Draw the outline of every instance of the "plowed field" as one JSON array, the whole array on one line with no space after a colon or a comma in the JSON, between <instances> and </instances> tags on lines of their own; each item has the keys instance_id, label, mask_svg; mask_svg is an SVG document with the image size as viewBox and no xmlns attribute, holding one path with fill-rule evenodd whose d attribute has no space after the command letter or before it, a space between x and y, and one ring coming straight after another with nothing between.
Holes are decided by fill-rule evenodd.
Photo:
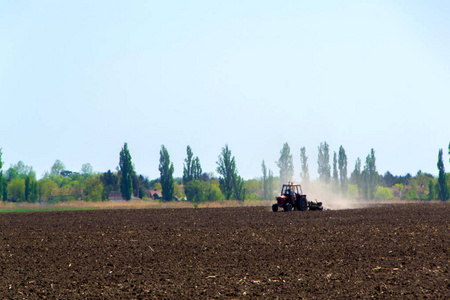
<instances>
[{"instance_id":1,"label":"plowed field","mask_svg":"<svg viewBox=\"0 0 450 300\"><path fill-rule=\"evenodd\" d=\"M362 209L310 212L273 213L269 207L190 209L151 209L15 213L0 214L0 298L26 299L41 298L126 298L132 299L161 298L193 299L198 298L254 299L343 298L450 298L450 249L450 204L386 204Z\"/></svg>"}]
</instances>

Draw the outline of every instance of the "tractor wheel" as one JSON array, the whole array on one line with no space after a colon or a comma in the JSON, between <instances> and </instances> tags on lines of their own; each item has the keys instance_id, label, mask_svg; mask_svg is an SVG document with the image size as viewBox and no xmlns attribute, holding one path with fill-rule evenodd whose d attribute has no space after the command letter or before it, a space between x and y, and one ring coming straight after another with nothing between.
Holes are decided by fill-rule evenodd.
<instances>
[{"instance_id":1,"label":"tractor wheel","mask_svg":"<svg viewBox=\"0 0 450 300\"><path fill-rule=\"evenodd\" d=\"M307 201L306 198L302 198L304 197L297 199L296 204L295 202L296 206L296 209L300 211L306 211L308 207Z\"/></svg>"},{"instance_id":2,"label":"tractor wheel","mask_svg":"<svg viewBox=\"0 0 450 300\"><path fill-rule=\"evenodd\" d=\"M278 203L277 205L276 203L272 205L272 210L273 212L277 212L278 210Z\"/></svg>"},{"instance_id":3,"label":"tractor wheel","mask_svg":"<svg viewBox=\"0 0 450 300\"><path fill-rule=\"evenodd\" d=\"M292 205L290 203L286 203L284 207L284 211L291 211L292 209Z\"/></svg>"}]
</instances>

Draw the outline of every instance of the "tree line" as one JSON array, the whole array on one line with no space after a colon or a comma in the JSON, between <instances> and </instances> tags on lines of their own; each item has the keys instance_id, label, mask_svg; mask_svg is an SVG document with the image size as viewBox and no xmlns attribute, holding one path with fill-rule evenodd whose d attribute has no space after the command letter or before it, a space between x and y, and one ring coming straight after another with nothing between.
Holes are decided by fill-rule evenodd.
<instances>
[{"instance_id":1,"label":"tree line","mask_svg":"<svg viewBox=\"0 0 450 300\"><path fill-rule=\"evenodd\" d=\"M419 170L415 176L408 174L404 176L394 176L388 171L383 175L378 173L376 166L376 161L375 150L372 148L366 157L363 166L362 161L358 156L355 162L353 170L348 177L348 161L345 149L342 145L335 151L331 154L329 144L325 141L318 146L317 171L319 176L318 180L323 183L336 193L341 193L344 197L357 199L380 200L396 199L417 200L440 200L447 201L450 197L449 189L450 181L450 176L445 173L443 158L443 150L439 148L437 165L439 172L438 178L434 178L431 174L424 173ZM280 159L276 162L280 170L280 176L281 182L290 182L294 176L294 167L293 158L288 143L285 143L280 152ZM305 147L300 147L300 154L301 169L300 176L303 184L308 185L310 180L309 171L308 158ZM450 156L450 143L449 143L448 153Z\"/></svg>"},{"instance_id":2,"label":"tree line","mask_svg":"<svg viewBox=\"0 0 450 300\"><path fill-rule=\"evenodd\" d=\"M160 177L150 181L146 176L136 174L128 144L125 143L119 154L119 163L115 171L109 170L103 173L94 173L92 167L89 163L82 165L80 172L68 171L60 160L56 160L49 172L45 173L42 179L37 180L33 168L20 161L3 172L2 150L0 148L0 199L4 201L21 202L30 202L45 201L52 202L78 200L95 201L106 201L112 192L119 191L122 199L129 200L133 197L144 199L151 197L151 191L160 191L163 202L183 199L196 203L207 201L273 199L276 191L284 183L292 181L294 177L294 162L288 142L283 145L276 164L279 169L279 176L274 176L272 170L268 169L263 159L261 165L261 176L255 179L244 180L238 173L235 158L227 144L222 148L216 163L217 178L214 173L203 172L199 157L194 155L191 146L186 146L186 157L183 164L183 174L181 178L173 178L174 169L167 147L161 145L159 164ZM356 159L353 170L348 177L348 162L346 152L342 144L337 151L331 153L329 144L325 141L318 146L317 168L318 180L334 192L349 198L386 200L395 198L402 199L445 200L450 199L449 185L450 178L444 168L443 150L439 149L437 166L439 173L437 178L429 174L418 171L416 175L395 176L388 171L382 175L377 172L375 150L372 148L366 157L363 166L360 158ZM301 168L300 176L302 185L310 184L308 157L305 147L301 147L299 156ZM450 154L450 142L447 154Z\"/></svg>"}]
</instances>

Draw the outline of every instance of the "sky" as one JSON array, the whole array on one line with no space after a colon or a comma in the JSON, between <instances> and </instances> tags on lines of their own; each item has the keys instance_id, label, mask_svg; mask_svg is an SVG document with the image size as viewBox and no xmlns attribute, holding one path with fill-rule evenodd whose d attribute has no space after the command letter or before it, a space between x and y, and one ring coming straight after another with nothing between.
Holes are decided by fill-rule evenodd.
<instances>
[{"instance_id":1,"label":"sky","mask_svg":"<svg viewBox=\"0 0 450 300\"><path fill-rule=\"evenodd\" d=\"M373 147L379 174L389 171L395 175L416 174L419 170L437 175L438 150L443 147L446 171L450 171L448 149L450 134L450 1L444 1L183 1L121 1L61 0L21 1L0 1L0 146L5 170L19 161L33 167L39 179L59 158L70 171L80 171L82 164L90 163L97 173L117 169L121 147L127 142L137 172L153 179L159 177L159 151L164 144L175 167L174 176L181 177L188 144L200 161L204 172L215 172L220 151L227 143L235 159L239 174L246 179L260 177L262 160L278 176L279 170L276 164L283 144L288 142L293 156L296 180L300 178L300 148L305 146L311 178L317 177L317 149L321 142L327 141L332 153L343 146L347 154L349 174L359 156L363 162Z\"/></svg>"}]
</instances>

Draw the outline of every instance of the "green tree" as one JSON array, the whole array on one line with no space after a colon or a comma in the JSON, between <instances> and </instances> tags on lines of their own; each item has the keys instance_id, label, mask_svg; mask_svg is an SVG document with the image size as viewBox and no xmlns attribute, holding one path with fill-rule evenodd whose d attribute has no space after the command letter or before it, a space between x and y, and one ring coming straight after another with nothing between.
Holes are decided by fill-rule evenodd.
<instances>
[{"instance_id":1,"label":"green tree","mask_svg":"<svg viewBox=\"0 0 450 300\"><path fill-rule=\"evenodd\" d=\"M195 157L194 161L193 162L192 168L193 172L193 176L194 180L202 180L202 174L203 172L201 166L200 161L198 157Z\"/></svg>"},{"instance_id":2,"label":"green tree","mask_svg":"<svg viewBox=\"0 0 450 300\"><path fill-rule=\"evenodd\" d=\"M386 171L386 172L383 177L383 182L384 180L385 187L393 187L396 182L397 177L393 175L390 171Z\"/></svg>"},{"instance_id":3,"label":"green tree","mask_svg":"<svg viewBox=\"0 0 450 300\"><path fill-rule=\"evenodd\" d=\"M15 178L8 183L8 190L9 200L13 201L14 202L20 202L24 200L25 188L25 180L21 178Z\"/></svg>"},{"instance_id":4,"label":"green tree","mask_svg":"<svg viewBox=\"0 0 450 300\"><path fill-rule=\"evenodd\" d=\"M168 151L163 144L160 151L160 162L159 166L160 176L160 180L162 188L162 196L165 201L172 201L174 196L174 181L173 177L174 169L173 163L170 162L170 157Z\"/></svg>"},{"instance_id":5,"label":"green tree","mask_svg":"<svg viewBox=\"0 0 450 300\"><path fill-rule=\"evenodd\" d=\"M93 201L91 202L101 201L102 199L103 184L100 178L96 176L91 176L86 179L85 183L85 187L83 193L85 197L86 201Z\"/></svg>"},{"instance_id":6,"label":"green tree","mask_svg":"<svg viewBox=\"0 0 450 300\"><path fill-rule=\"evenodd\" d=\"M361 174L361 159L358 157L355 163L355 167L350 176L350 183L353 184L358 185L360 180Z\"/></svg>"},{"instance_id":7,"label":"green tree","mask_svg":"<svg viewBox=\"0 0 450 300\"><path fill-rule=\"evenodd\" d=\"M438 198L443 201L445 201L449 199L449 195L448 184L446 179L446 175L443 160L443 150L439 149L438 157L438 161L437 165L439 172L438 180L439 188Z\"/></svg>"},{"instance_id":8,"label":"green tree","mask_svg":"<svg viewBox=\"0 0 450 300\"><path fill-rule=\"evenodd\" d=\"M65 166L59 159L57 159L51 168L50 174L55 175L60 175L61 172L64 171L66 167Z\"/></svg>"},{"instance_id":9,"label":"green tree","mask_svg":"<svg viewBox=\"0 0 450 300\"><path fill-rule=\"evenodd\" d=\"M392 187L397 188L398 188L399 192L399 197L397 198L402 199L403 199L403 193L405 190L404 185L402 183L398 183L396 184Z\"/></svg>"},{"instance_id":10,"label":"green tree","mask_svg":"<svg viewBox=\"0 0 450 300\"><path fill-rule=\"evenodd\" d=\"M34 180L36 178L36 174L32 167L30 166L25 165L22 161L20 161L16 164L11 166L6 172L6 181L10 181L16 178L26 179L26 177L30 177Z\"/></svg>"},{"instance_id":11,"label":"green tree","mask_svg":"<svg viewBox=\"0 0 450 300\"><path fill-rule=\"evenodd\" d=\"M375 201L376 200L380 200L384 201L394 199L394 197L392 192L389 188L378 186L374 196Z\"/></svg>"},{"instance_id":12,"label":"green tree","mask_svg":"<svg viewBox=\"0 0 450 300\"><path fill-rule=\"evenodd\" d=\"M147 196L147 191L145 190L151 189L151 185L149 179L148 181L148 177L143 176L141 173L138 177L136 173L133 173L133 195L141 199Z\"/></svg>"},{"instance_id":13,"label":"green tree","mask_svg":"<svg viewBox=\"0 0 450 300\"><path fill-rule=\"evenodd\" d=\"M70 187L69 188L68 195L70 199L77 200L82 200L83 194L83 190L85 186L85 183L86 179L83 175L76 173L72 173L69 177L69 181L68 181L66 186Z\"/></svg>"},{"instance_id":14,"label":"green tree","mask_svg":"<svg viewBox=\"0 0 450 300\"><path fill-rule=\"evenodd\" d=\"M339 180L337 164L337 154L338 153L334 152L333 157L333 174L332 181L333 189L336 193L338 190L339 184Z\"/></svg>"},{"instance_id":15,"label":"green tree","mask_svg":"<svg viewBox=\"0 0 450 300\"><path fill-rule=\"evenodd\" d=\"M131 155L130 154L127 143L124 143L124 147L122 149L120 153L120 157L119 164L121 174L120 187L121 192L122 196L125 200L130 200L132 195L133 187L132 176L134 172Z\"/></svg>"},{"instance_id":16,"label":"green tree","mask_svg":"<svg viewBox=\"0 0 450 300\"><path fill-rule=\"evenodd\" d=\"M264 194L263 187L264 181L255 179L245 180L246 198L246 199L250 199L257 200L262 199L264 198Z\"/></svg>"},{"instance_id":17,"label":"green tree","mask_svg":"<svg viewBox=\"0 0 450 300\"><path fill-rule=\"evenodd\" d=\"M267 183L268 195L267 200L273 198L273 192L275 184L274 179L273 173L269 168L268 175L268 180L267 178L268 185Z\"/></svg>"},{"instance_id":18,"label":"green tree","mask_svg":"<svg viewBox=\"0 0 450 300\"><path fill-rule=\"evenodd\" d=\"M428 187L429 191L428 196L428 200L434 200L436 199L435 186L435 185L432 179L430 179L429 182Z\"/></svg>"},{"instance_id":19,"label":"green tree","mask_svg":"<svg viewBox=\"0 0 450 300\"><path fill-rule=\"evenodd\" d=\"M25 187L24 198L25 202L30 202L31 186L31 181L29 176L28 175L25 179Z\"/></svg>"},{"instance_id":20,"label":"green tree","mask_svg":"<svg viewBox=\"0 0 450 300\"><path fill-rule=\"evenodd\" d=\"M407 192L404 197L405 197L406 200L418 200L419 198L418 193L417 195L417 191L415 187L411 187Z\"/></svg>"},{"instance_id":21,"label":"green tree","mask_svg":"<svg viewBox=\"0 0 450 300\"><path fill-rule=\"evenodd\" d=\"M102 174L100 178L102 182L104 187L102 193L102 200L107 200L109 196L111 191L114 191L119 190L119 184L118 186L119 180L117 174L115 174L109 170L108 171Z\"/></svg>"},{"instance_id":22,"label":"green tree","mask_svg":"<svg viewBox=\"0 0 450 300\"><path fill-rule=\"evenodd\" d=\"M119 180L117 174L114 173L109 170L108 171L102 174L101 179L104 186L111 186L112 190L118 190L119 188L119 184L118 186Z\"/></svg>"},{"instance_id":23,"label":"green tree","mask_svg":"<svg viewBox=\"0 0 450 300\"><path fill-rule=\"evenodd\" d=\"M183 183L186 184L191 181L194 180L201 180L202 178L202 170L199 158L194 156L191 148L188 144L187 149L187 157L185 160L183 167Z\"/></svg>"},{"instance_id":24,"label":"green tree","mask_svg":"<svg viewBox=\"0 0 450 300\"><path fill-rule=\"evenodd\" d=\"M183 168L183 182L187 200L197 202L203 201L206 197L205 195L204 188L200 188L201 184L197 183L193 184L189 184L192 180L198 181L202 180L202 168L200 164L200 160L198 157L194 157L191 147L188 145L186 149L187 156L184 161ZM197 196L194 192L201 192L202 194ZM189 190L192 188L194 190Z\"/></svg>"},{"instance_id":25,"label":"green tree","mask_svg":"<svg viewBox=\"0 0 450 300\"><path fill-rule=\"evenodd\" d=\"M375 194L378 183L378 173L376 169L376 163L375 152L373 148L372 148L370 153L366 158L366 164L364 168L363 174L365 186L364 184L364 193L367 199L374 199Z\"/></svg>"},{"instance_id":26,"label":"green tree","mask_svg":"<svg viewBox=\"0 0 450 300\"><path fill-rule=\"evenodd\" d=\"M231 151L227 145L222 149L221 156L220 154L217 162L216 162L218 166L216 171L222 176L219 179L220 188L226 199L230 200L233 194L233 177L236 170L235 158L231 156Z\"/></svg>"},{"instance_id":27,"label":"green tree","mask_svg":"<svg viewBox=\"0 0 450 300\"><path fill-rule=\"evenodd\" d=\"M440 187L439 183L437 180L435 183L435 189L434 187L435 191L435 196L436 198L434 199L439 199Z\"/></svg>"},{"instance_id":28,"label":"green tree","mask_svg":"<svg viewBox=\"0 0 450 300\"><path fill-rule=\"evenodd\" d=\"M187 200L196 203L204 202L206 198L206 193L207 183L205 183L199 180L192 180L187 183L185 187L186 195Z\"/></svg>"},{"instance_id":29,"label":"green tree","mask_svg":"<svg viewBox=\"0 0 450 300\"><path fill-rule=\"evenodd\" d=\"M7 182L5 178L4 177L3 175L2 180L2 192L3 200L6 201L8 200L8 193Z\"/></svg>"},{"instance_id":30,"label":"green tree","mask_svg":"<svg viewBox=\"0 0 450 300\"><path fill-rule=\"evenodd\" d=\"M348 185L347 170L347 157L344 149L341 144L339 150L338 161L339 173L339 177L341 189L342 194L345 196L347 192Z\"/></svg>"},{"instance_id":31,"label":"green tree","mask_svg":"<svg viewBox=\"0 0 450 300\"><path fill-rule=\"evenodd\" d=\"M322 142L318 148L318 169L319 179L323 181L323 182L330 183L331 173L329 151L329 146L326 142Z\"/></svg>"},{"instance_id":32,"label":"green tree","mask_svg":"<svg viewBox=\"0 0 450 300\"><path fill-rule=\"evenodd\" d=\"M206 197L207 201L217 201L222 200L225 198L219 186L219 183L216 178L215 180L210 180L210 181L206 183L209 184L209 187L207 191Z\"/></svg>"},{"instance_id":33,"label":"green tree","mask_svg":"<svg viewBox=\"0 0 450 300\"><path fill-rule=\"evenodd\" d=\"M353 200L359 199L360 195L358 188L358 186L354 184L349 183L347 191L347 193L346 197L349 199L355 199Z\"/></svg>"},{"instance_id":34,"label":"green tree","mask_svg":"<svg viewBox=\"0 0 450 300\"><path fill-rule=\"evenodd\" d=\"M272 199L273 195L274 183L273 173L269 168L268 170L263 159L262 166L262 170L263 174L262 181L262 198L263 200L267 200Z\"/></svg>"},{"instance_id":35,"label":"green tree","mask_svg":"<svg viewBox=\"0 0 450 300\"><path fill-rule=\"evenodd\" d=\"M30 202L31 202L35 203L38 199L38 182L35 180L31 180L31 185L30 198Z\"/></svg>"},{"instance_id":36,"label":"green tree","mask_svg":"<svg viewBox=\"0 0 450 300\"><path fill-rule=\"evenodd\" d=\"M188 200L198 204L205 201L214 201L223 200L224 197L218 185L219 184L216 178L207 182L199 180L193 180L188 183L189 188L187 189L186 196Z\"/></svg>"},{"instance_id":37,"label":"green tree","mask_svg":"<svg viewBox=\"0 0 450 300\"><path fill-rule=\"evenodd\" d=\"M292 155L290 153L290 148L287 142L283 146L282 150L280 152L280 157L278 161L276 162L278 167L280 168L280 178L282 183L286 183L292 181L292 180L294 173L294 168Z\"/></svg>"},{"instance_id":38,"label":"green tree","mask_svg":"<svg viewBox=\"0 0 450 300\"><path fill-rule=\"evenodd\" d=\"M268 181L267 167L266 166L264 161L263 159L261 167L263 175L262 178L262 198L266 200L269 199Z\"/></svg>"},{"instance_id":39,"label":"green tree","mask_svg":"<svg viewBox=\"0 0 450 300\"><path fill-rule=\"evenodd\" d=\"M368 199L370 198L369 193L369 181L367 171L365 167L361 173L361 178L360 182L361 182L359 189L361 190L362 198L364 199Z\"/></svg>"},{"instance_id":40,"label":"green tree","mask_svg":"<svg viewBox=\"0 0 450 300\"><path fill-rule=\"evenodd\" d=\"M193 180L192 168L193 160L193 153L191 148L188 144L187 149L187 159L186 157L185 162L183 165L183 182L185 185L191 181Z\"/></svg>"},{"instance_id":41,"label":"green tree","mask_svg":"<svg viewBox=\"0 0 450 300\"><path fill-rule=\"evenodd\" d=\"M233 182L234 192L236 200L244 201L246 197L246 191L244 179L240 176L236 174L238 173L236 172L233 177Z\"/></svg>"},{"instance_id":42,"label":"green tree","mask_svg":"<svg viewBox=\"0 0 450 300\"><path fill-rule=\"evenodd\" d=\"M89 163L85 163L87 164L83 164L81 168L81 174L86 177L90 176L94 173L92 165Z\"/></svg>"},{"instance_id":43,"label":"green tree","mask_svg":"<svg viewBox=\"0 0 450 300\"><path fill-rule=\"evenodd\" d=\"M302 181L303 183L308 184L309 182L309 177L308 162L308 158L306 155L306 151L305 147L302 147L300 150L300 158L302 171L300 175L301 175Z\"/></svg>"},{"instance_id":44,"label":"green tree","mask_svg":"<svg viewBox=\"0 0 450 300\"><path fill-rule=\"evenodd\" d=\"M363 193L363 188L364 184L362 176L361 167L361 159L358 157L355 163L355 165L354 169L351 174L350 179L350 183L358 187L358 192L361 196Z\"/></svg>"},{"instance_id":45,"label":"green tree","mask_svg":"<svg viewBox=\"0 0 450 300\"><path fill-rule=\"evenodd\" d=\"M235 161L235 157L232 157L231 152L227 144L222 150L221 155L219 155L217 163L218 166L217 169L218 174L223 176L219 178L219 182L220 188L228 201L234 196L234 199L244 201L245 197L246 189L245 191L244 181L238 174Z\"/></svg>"},{"instance_id":46,"label":"green tree","mask_svg":"<svg viewBox=\"0 0 450 300\"><path fill-rule=\"evenodd\" d=\"M29 176L28 175L25 179L25 186L24 201L27 202L36 202L38 196L37 187L37 181L32 178Z\"/></svg>"}]
</instances>

